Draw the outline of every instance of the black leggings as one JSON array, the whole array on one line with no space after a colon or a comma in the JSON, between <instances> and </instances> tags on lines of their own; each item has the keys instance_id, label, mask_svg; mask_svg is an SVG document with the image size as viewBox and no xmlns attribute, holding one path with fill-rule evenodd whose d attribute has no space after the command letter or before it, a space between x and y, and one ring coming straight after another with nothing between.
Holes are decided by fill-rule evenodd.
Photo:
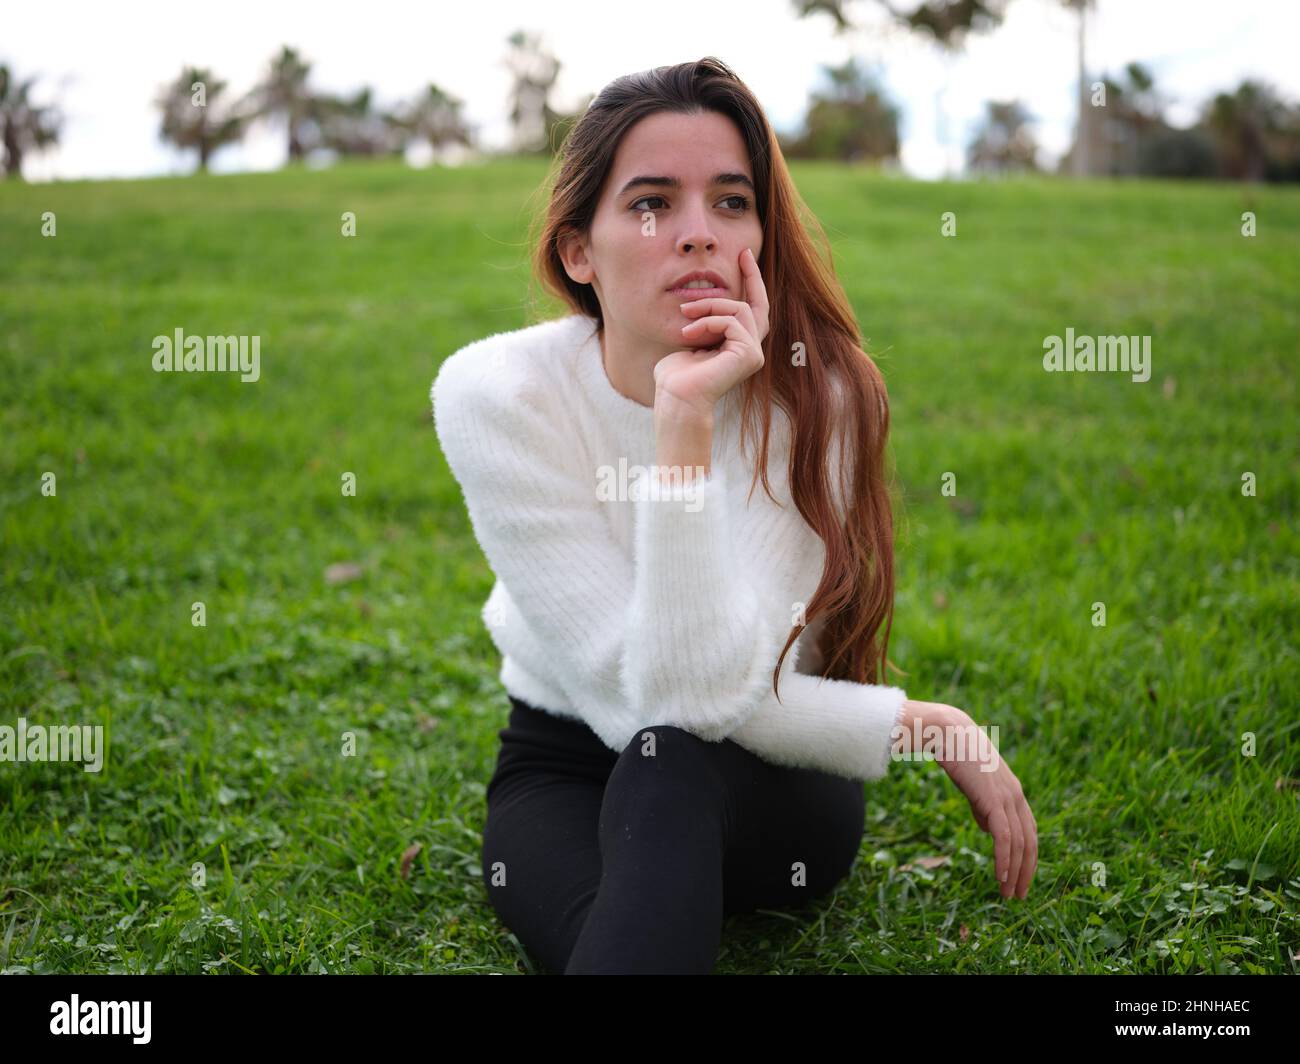
<instances>
[{"instance_id":1,"label":"black leggings","mask_svg":"<svg viewBox=\"0 0 1300 1064\"><path fill-rule=\"evenodd\" d=\"M488 811L483 838L482 873L493 908L541 968L552 974L708 973L715 963L725 916L767 908L796 908L828 893L850 870L861 846L865 813L864 783L816 771L771 765L729 739L713 744L672 725L643 728L621 753L609 750L584 722L558 718L510 696L511 712L486 796Z\"/></svg>"}]
</instances>

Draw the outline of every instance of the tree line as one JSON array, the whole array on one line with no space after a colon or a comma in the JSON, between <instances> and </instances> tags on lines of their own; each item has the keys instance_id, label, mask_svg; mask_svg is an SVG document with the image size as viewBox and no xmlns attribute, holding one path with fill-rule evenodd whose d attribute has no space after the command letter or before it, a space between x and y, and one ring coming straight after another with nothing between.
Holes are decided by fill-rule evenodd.
<instances>
[{"instance_id":1,"label":"tree line","mask_svg":"<svg viewBox=\"0 0 1300 1064\"><path fill-rule=\"evenodd\" d=\"M1095 175L1179 178L1211 178L1253 181L1300 181L1300 109L1282 99L1269 85L1248 78L1233 91L1216 93L1201 104L1196 122L1186 128L1172 126L1163 118L1165 103L1148 68L1139 63L1129 63L1120 77L1102 76L1091 87L1085 119L1058 165L1060 172L1079 173L1079 155L1086 159L1086 173ZM982 123L967 152L967 167L976 174L1039 171L1032 118L1021 101L988 101Z\"/></svg>"},{"instance_id":2,"label":"tree line","mask_svg":"<svg viewBox=\"0 0 1300 1064\"><path fill-rule=\"evenodd\" d=\"M432 82L412 100L390 109L379 108L369 86L344 95L321 92L310 84L311 65L294 49L285 45L269 64L263 78L241 98L231 95L228 84L207 68L187 67L159 93L155 103L162 113L160 137L180 149L195 151L199 170L205 169L213 154L222 147L241 140L253 124L262 121L279 123L285 131L288 162L295 163L320 150L344 156L401 155L413 141L424 141L436 150L454 143L470 148L473 133L461 114L463 103Z\"/></svg>"},{"instance_id":3,"label":"tree line","mask_svg":"<svg viewBox=\"0 0 1300 1064\"><path fill-rule=\"evenodd\" d=\"M1300 107L1283 99L1273 87L1256 79L1244 79L1235 89L1214 94L1200 106L1197 120L1188 128L1174 127L1163 118L1168 101L1156 88L1151 71L1139 62L1130 63L1119 76L1089 74L1086 53L1088 13L1096 7L1095 0L1034 0L1072 10L1076 24L1077 116L1070 146L1056 170L1081 176L1138 176L1300 181ZM800 134L781 144L788 155L897 163L899 147L899 108L852 58L840 68L828 68L830 90L814 96ZM961 51L970 35L996 32L1013 0L847 0L792 0L797 17L829 16L836 36L863 29L856 12L860 5L885 13L890 22L950 53ZM985 113L966 148L967 168L977 175L1041 170L1032 114L1021 100L986 101Z\"/></svg>"},{"instance_id":4,"label":"tree line","mask_svg":"<svg viewBox=\"0 0 1300 1064\"><path fill-rule=\"evenodd\" d=\"M1131 62L1119 76L1088 76L1085 58L1086 17L1095 0L1036 0L1072 8L1077 15L1078 117L1072 142L1057 170L1082 175L1189 177L1300 181L1300 110L1265 83L1250 79L1207 100L1191 128L1174 128L1163 117L1168 101L1157 91L1150 70ZM463 102L431 82L412 99L390 108L379 107L369 86L348 94L323 93L310 83L311 65L294 48L283 46L252 90L239 97L209 68L186 67L156 98L162 139L196 155L198 169L205 169L216 150L241 140L257 122L277 123L285 132L288 162L295 163L319 152L337 156L402 155L414 143L425 143L436 154L451 146L477 152L476 132L462 115ZM778 137L786 156L893 165L898 163L900 109L879 83L851 59L842 66L823 68L829 87L813 93L800 130ZM509 109L515 153L553 153L593 96L589 95L572 113L557 110L550 101L562 64L533 34L518 31L509 36L506 63L512 74ZM958 51L970 34L995 31L1012 0L861 0L884 11L892 22L948 51ZM976 175L1040 170L1032 115L1020 100L991 101L966 150L967 167ZM6 176L20 176L24 155L57 143L62 117L54 106L36 106L31 99L33 79L19 80L0 64L0 124ZM797 17L829 15L837 34L855 29L850 0L792 0Z\"/></svg>"}]
</instances>

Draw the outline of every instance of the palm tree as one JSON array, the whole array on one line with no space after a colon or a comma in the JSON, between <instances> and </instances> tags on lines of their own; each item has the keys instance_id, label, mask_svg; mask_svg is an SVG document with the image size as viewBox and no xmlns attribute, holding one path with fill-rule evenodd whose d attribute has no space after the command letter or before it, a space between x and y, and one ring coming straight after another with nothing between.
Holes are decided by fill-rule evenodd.
<instances>
[{"instance_id":1,"label":"palm tree","mask_svg":"<svg viewBox=\"0 0 1300 1064\"><path fill-rule=\"evenodd\" d=\"M57 143L63 116L52 106L36 106L31 102L30 91L36 79L18 80L7 65L0 64L0 139L4 153L3 165L6 178L21 180L21 170L24 154L30 150L38 151Z\"/></svg>"},{"instance_id":2,"label":"palm tree","mask_svg":"<svg viewBox=\"0 0 1300 1064\"><path fill-rule=\"evenodd\" d=\"M1086 16L1087 8L1095 6L1095 0L1061 0L1066 6L1076 11L1078 17L1077 40L1078 114L1073 161L1074 173L1079 176L1087 174L1089 165L1088 154L1088 144L1090 136L1089 109L1090 105L1087 88L1085 58Z\"/></svg>"},{"instance_id":3,"label":"palm tree","mask_svg":"<svg viewBox=\"0 0 1300 1064\"><path fill-rule=\"evenodd\" d=\"M957 49L961 47L967 34L990 30L1002 24L1008 0L930 0L918 3L914 1L901 8L895 0L875 0L876 6L884 10L892 20L908 29L929 37L946 49ZM822 13L830 15L836 36L858 28L845 10L847 0L793 0L797 18Z\"/></svg>"},{"instance_id":4,"label":"palm tree","mask_svg":"<svg viewBox=\"0 0 1300 1064\"><path fill-rule=\"evenodd\" d=\"M1107 104L1104 115L1094 116L1100 127L1094 130L1094 147L1098 149L1102 157L1093 159L1094 172L1115 174L1141 174L1144 163L1149 161L1149 145L1153 136L1166 128L1161 115L1165 105L1155 86L1153 74L1141 63L1131 62L1125 68L1123 82L1116 82L1103 75Z\"/></svg>"},{"instance_id":5,"label":"palm tree","mask_svg":"<svg viewBox=\"0 0 1300 1064\"><path fill-rule=\"evenodd\" d=\"M308 128L320 119L318 101L306 83L312 65L300 57L297 50L283 45L280 53L272 59L264 79L251 91L250 102L257 117L283 117L287 127L289 162L301 161L308 148Z\"/></svg>"},{"instance_id":6,"label":"palm tree","mask_svg":"<svg viewBox=\"0 0 1300 1064\"><path fill-rule=\"evenodd\" d=\"M424 92L411 104L401 110L394 120L411 139L426 141L435 152L446 145L459 144L467 148L472 147L471 131L461 113L464 101L450 95L434 84L429 84Z\"/></svg>"},{"instance_id":7,"label":"palm tree","mask_svg":"<svg viewBox=\"0 0 1300 1064\"><path fill-rule=\"evenodd\" d=\"M322 139L324 146L344 155L373 156L403 152L409 136L394 117L374 106L372 91L369 87L363 87L352 97L322 97L319 101L321 111Z\"/></svg>"},{"instance_id":8,"label":"palm tree","mask_svg":"<svg viewBox=\"0 0 1300 1064\"><path fill-rule=\"evenodd\" d=\"M563 116L551 107L549 97L554 88L561 66L560 62L543 46L539 35L516 30L507 40L512 47L505 63L513 75L510 120L515 132L515 149L521 153L546 152L553 148L548 138Z\"/></svg>"},{"instance_id":9,"label":"palm tree","mask_svg":"<svg viewBox=\"0 0 1300 1064\"><path fill-rule=\"evenodd\" d=\"M1232 93L1218 93L1204 108L1204 122L1217 142L1222 171L1230 178L1251 181L1260 181L1268 176L1275 146L1286 137L1288 127L1294 128L1294 113L1269 85L1247 79Z\"/></svg>"},{"instance_id":10,"label":"palm tree","mask_svg":"<svg viewBox=\"0 0 1300 1064\"><path fill-rule=\"evenodd\" d=\"M186 67L176 80L161 91L156 101L163 114L160 134L162 138L183 149L192 148L198 150L198 170L204 171L212 154L223 145L238 141L246 128L247 116L220 100L228 84L216 78L209 69Z\"/></svg>"}]
</instances>

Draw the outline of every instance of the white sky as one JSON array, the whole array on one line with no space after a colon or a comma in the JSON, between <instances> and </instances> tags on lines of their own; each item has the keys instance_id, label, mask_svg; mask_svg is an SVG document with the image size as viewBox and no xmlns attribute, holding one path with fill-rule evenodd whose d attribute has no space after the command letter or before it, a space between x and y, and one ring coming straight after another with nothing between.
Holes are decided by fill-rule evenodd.
<instances>
[{"instance_id":1,"label":"white sky","mask_svg":"<svg viewBox=\"0 0 1300 1064\"><path fill-rule=\"evenodd\" d=\"M536 30L563 65L552 104L564 110L621 74L716 54L753 89L777 129L794 132L812 91L823 84L822 66L842 64L851 54L880 75L903 112L903 165L915 177L941 177L946 162L960 170L966 145L988 99L1019 97L1034 115L1043 161L1051 163L1067 147L1073 123L1076 68L1075 17L1056 0L1012 0L1001 29L969 39L964 51L948 61L931 45L886 23L871 0L850 0L849 8L870 30L836 38L825 14L796 20L790 0L750 0L726 6L674 0L612 5L580 0L462 0L454 5L365 0L361 5L237 0L211 5L145 0L117 4L46 0L11 6L4 16L0 55L20 76L41 75L36 98L61 102L66 119L60 148L25 162L28 179L153 175L191 171L194 154L181 155L159 142L155 93L186 65L210 66L239 95L252 86L281 44L290 44L312 63L311 83L318 89L343 93L369 83L382 107L412 96L431 80L466 102L465 113L486 146L508 143L506 37L516 29ZM1178 125L1189 121L1204 98L1249 76L1269 81L1293 101L1300 99L1300 64L1295 57L1300 5L1293 0L1100 0L1088 26L1088 72L1118 74L1129 60L1146 63L1173 106L1167 116ZM284 132L264 127L214 156L213 170L273 169L285 158Z\"/></svg>"}]
</instances>

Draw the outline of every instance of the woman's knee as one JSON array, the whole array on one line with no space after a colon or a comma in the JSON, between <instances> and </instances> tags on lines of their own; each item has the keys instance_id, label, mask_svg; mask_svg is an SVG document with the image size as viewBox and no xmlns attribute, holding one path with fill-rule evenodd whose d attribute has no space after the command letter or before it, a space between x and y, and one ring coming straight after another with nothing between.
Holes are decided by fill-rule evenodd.
<instances>
[{"instance_id":1,"label":"woman's knee","mask_svg":"<svg viewBox=\"0 0 1300 1064\"><path fill-rule=\"evenodd\" d=\"M608 780L603 809L605 817L627 822L653 818L661 823L673 817L674 812L707 819L710 812L720 812L723 802L723 774L717 746L677 726L657 724L641 728L621 752Z\"/></svg>"},{"instance_id":2,"label":"woman's knee","mask_svg":"<svg viewBox=\"0 0 1300 1064\"><path fill-rule=\"evenodd\" d=\"M675 725L655 724L640 729L624 748L614 769L615 775L622 769L625 774L633 768L644 770L655 775L698 778L702 784L706 781L720 781L722 772L720 762L723 744L708 741L685 729Z\"/></svg>"},{"instance_id":3,"label":"woman's knee","mask_svg":"<svg viewBox=\"0 0 1300 1064\"><path fill-rule=\"evenodd\" d=\"M665 724L654 724L639 728L620 753L620 758L629 756L652 758L657 756L660 748L687 749L702 742L699 738L681 727Z\"/></svg>"}]
</instances>

